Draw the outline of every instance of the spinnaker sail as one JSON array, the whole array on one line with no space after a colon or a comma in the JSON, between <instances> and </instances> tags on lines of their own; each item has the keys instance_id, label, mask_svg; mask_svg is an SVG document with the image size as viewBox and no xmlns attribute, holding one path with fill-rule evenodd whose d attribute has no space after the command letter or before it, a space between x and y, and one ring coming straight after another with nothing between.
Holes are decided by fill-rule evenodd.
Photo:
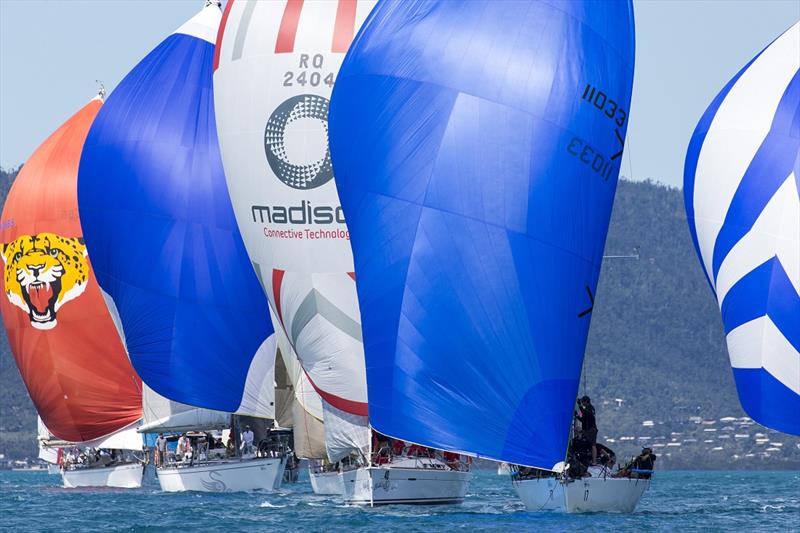
<instances>
[{"instance_id":1,"label":"spinnaker sail","mask_svg":"<svg viewBox=\"0 0 800 533\"><path fill-rule=\"evenodd\" d=\"M684 199L690 230L700 262L720 307L733 372L742 406L753 419L769 428L800 436L800 195L800 27L798 22L757 55L723 88L703 115L690 141L684 171Z\"/></svg>"},{"instance_id":2,"label":"spinnaker sail","mask_svg":"<svg viewBox=\"0 0 800 533\"><path fill-rule=\"evenodd\" d=\"M379 2L352 45L334 86L329 118L331 159L352 242L366 356L370 422L377 431L418 444L548 469L564 460L595 293L621 159L632 87L634 47L633 15L631 2L515 1L423 2Z\"/></svg>"},{"instance_id":3,"label":"spinnaker sail","mask_svg":"<svg viewBox=\"0 0 800 533\"><path fill-rule=\"evenodd\" d=\"M102 105L102 98L98 96L73 115L37 148L20 171L7 197L0 224L4 266L3 289L5 297L0 298L0 310L14 357L31 398L44 424L56 438L67 442L78 443L108 436L141 419L141 382L131 366L98 287L93 262L88 253L77 211L77 184L80 155L89 129Z\"/></svg>"},{"instance_id":4,"label":"spinnaker sail","mask_svg":"<svg viewBox=\"0 0 800 533\"><path fill-rule=\"evenodd\" d=\"M322 399L329 459L335 461L355 450L368 451L366 380L359 313L348 233L334 184L327 139L328 102L336 75L352 38L375 2L345 0L331 1L287 0L272 2L234 0L227 4L218 40L214 86L220 144L229 190L244 241L277 318L276 328L283 328L309 380Z\"/></svg>"},{"instance_id":5,"label":"spinnaker sail","mask_svg":"<svg viewBox=\"0 0 800 533\"><path fill-rule=\"evenodd\" d=\"M162 42L137 65L114 90L89 133L80 164L78 200L86 241L98 256L94 267L110 308L118 318L131 361L142 379L158 394L176 402L210 409L270 418L274 416L274 339L266 302L242 242L230 202L219 153L213 105L212 68L214 42L222 14L214 1Z\"/></svg>"}]
</instances>

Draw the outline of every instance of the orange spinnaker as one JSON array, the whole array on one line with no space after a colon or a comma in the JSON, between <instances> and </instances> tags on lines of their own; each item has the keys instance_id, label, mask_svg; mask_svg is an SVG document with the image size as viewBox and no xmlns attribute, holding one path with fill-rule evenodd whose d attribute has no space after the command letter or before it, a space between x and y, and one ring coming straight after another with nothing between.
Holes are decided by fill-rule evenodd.
<instances>
[{"instance_id":1,"label":"orange spinnaker","mask_svg":"<svg viewBox=\"0 0 800 533\"><path fill-rule=\"evenodd\" d=\"M8 195L0 222L0 236L4 266L0 310L14 356L32 399L44 423L54 436L72 442L92 440L112 433L142 418L141 381L131 366L93 274L82 236L77 203L77 176L82 149L90 127L102 104L97 97L71 117L38 148L22 168ZM120 245L124 247L124 238L121 234Z\"/></svg>"}]
</instances>

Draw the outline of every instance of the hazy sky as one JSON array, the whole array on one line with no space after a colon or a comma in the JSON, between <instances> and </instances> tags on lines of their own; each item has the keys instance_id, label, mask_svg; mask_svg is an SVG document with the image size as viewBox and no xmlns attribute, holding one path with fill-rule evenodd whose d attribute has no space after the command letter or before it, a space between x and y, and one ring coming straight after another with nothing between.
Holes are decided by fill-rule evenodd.
<instances>
[{"instance_id":1,"label":"hazy sky","mask_svg":"<svg viewBox=\"0 0 800 533\"><path fill-rule=\"evenodd\" d=\"M7 168L21 164L50 133L96 93L96 79L102 80L109 90L154 46L203 6L203 0L0 0L0 166ZM680 185L686 145L700 115L723 85L755 54L800 18L799 0L635 0L637 50L636 71L627 150L624 157L623 174L639 179L649 178L673 185Z\"/></svg>"}]
</instances>

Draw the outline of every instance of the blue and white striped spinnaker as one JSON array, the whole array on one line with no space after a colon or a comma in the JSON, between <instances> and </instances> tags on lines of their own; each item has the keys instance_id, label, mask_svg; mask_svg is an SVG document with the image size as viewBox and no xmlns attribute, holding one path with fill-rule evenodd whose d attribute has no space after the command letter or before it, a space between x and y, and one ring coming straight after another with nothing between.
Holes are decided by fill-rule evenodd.
<instances>
[{"instance_id":1,"label":"blue and white striped spinnaker","mask_svg":"<svg viewBox=\"0 0 800 533\"><path fill-rule=\"evenodd\" d=\"M149 387L168 399L198 407L270 418L274 416L274 370L275 342L267 303L241 239L229 197L218 146L213 102L212 69L215 39L222 15L216 2L209 1L204 9L157 46L121 81L92 125L81 158L78 182L79 212L87 244L93 251L92 262L107 303L123 332L124 341L135 370Z\"/></svg>"},{"instance_id":2,"label":"blue and white striped spinnaker","mask_svg":"<svg viewBox=\"0 0 800 533\"><path fill-rule=\"evenodd\" d=\"M800 198L797 193L800 179L800 24L798 22L750 61L722 90L703 115L691 139L685 163L684 184L685 203L691 234L701 263L721 310L730 359L741 403L746 412L761 424L786 433L800 435Z\"/></svg>"},{"instance_id":3,"label":"blue and white striped spinnaker","mask_svg":"<svg viewBox=\"0 0 800 533\"><path fill-rule=\"evenodd\" d=\"M464 452L507 462L550 469L564 459L599 272L619 170L633 79L634 39L632 3L625 1L475 1L466 2L432 1L378 2L350 49L334 86L329 120L331 153L336 183L351 235L365 350L370 421L375 429L393 437L441 449Z\"/></svg>"}]
</instances>

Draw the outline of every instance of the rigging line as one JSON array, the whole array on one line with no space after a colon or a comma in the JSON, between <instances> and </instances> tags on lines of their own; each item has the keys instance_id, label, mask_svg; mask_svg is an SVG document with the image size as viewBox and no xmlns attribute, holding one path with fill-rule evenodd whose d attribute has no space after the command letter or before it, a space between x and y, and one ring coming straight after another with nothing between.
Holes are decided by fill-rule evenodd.
<instances>
[{"instance_id":1,"label":"rigging line","mask_svg":"<svg viewBox=\"0 0 800 533\"><path fill-rule=\"evenodd\" d=\"M633 169L632 164L632 145L630 140L630 136L626 135L625 144L625 152L627 152L627 156L629 169L629 181L635 181Z\"/></svg>"}]
</instances>

